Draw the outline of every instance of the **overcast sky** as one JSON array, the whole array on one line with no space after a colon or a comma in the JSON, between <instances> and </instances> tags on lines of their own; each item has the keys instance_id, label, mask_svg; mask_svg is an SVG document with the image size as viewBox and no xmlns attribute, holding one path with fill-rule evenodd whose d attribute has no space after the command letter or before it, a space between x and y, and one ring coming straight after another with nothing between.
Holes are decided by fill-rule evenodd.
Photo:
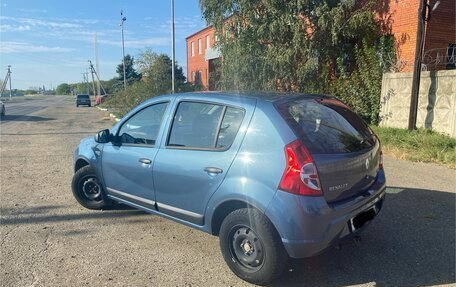
<instances>
[{"instance_id":1,"label":"overcast sky","mask_svg":"<svg viewBox=\"0 0 456 287\"><path fill-rule=\"evenodd\" d=\"M42 0L38 1L28 0L0 0L0 79L5 77L7 66L11 64L13 89L23 89L45 85L47 89L64 82L70 83L82 81L82 73L86 71L89 59L95 63L94 40L95 32L97 36L101 79L107 80L116 75L115 70L122 57L120 24L120 12L122 8L127 19L124 26L126 53L136 56L140 50L149 47L159 53L171 54L170 1L163 0L147 1L108 1L80 0L76 1ZM186 37L205 27L205 22L202 18L197 0L175 0L176 57L177 63L186 69Z\"/></svg>"}]
</instances>

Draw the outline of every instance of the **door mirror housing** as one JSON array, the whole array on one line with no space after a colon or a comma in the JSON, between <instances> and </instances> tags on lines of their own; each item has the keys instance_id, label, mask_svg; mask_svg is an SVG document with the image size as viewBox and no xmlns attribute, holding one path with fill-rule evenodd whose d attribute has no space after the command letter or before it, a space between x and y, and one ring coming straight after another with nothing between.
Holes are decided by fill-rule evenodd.
<instances>
[{"instance_id":1,"label":"door mirror housing","mask_svg":"<svg viewBox=\"0 0 456 287\"><path fill-rule=\"evenodd\" d=\"M109 129L105 129L98 132L95 136L95 142L100 143L106 143L110 142L111 134Z\"/></svg>"}]
</instances>

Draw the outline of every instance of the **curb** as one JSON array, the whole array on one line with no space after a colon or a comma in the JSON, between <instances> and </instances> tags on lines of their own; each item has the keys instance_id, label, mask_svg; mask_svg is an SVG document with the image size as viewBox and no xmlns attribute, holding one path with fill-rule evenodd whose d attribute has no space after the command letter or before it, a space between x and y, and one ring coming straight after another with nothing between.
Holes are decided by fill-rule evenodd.
<instances>
[{"instance_id":1,"label":"curb","mask_svg":"<svg viewBox=\"0 0 456 287\"><path fill-rule=\"evenodd\" d=\"M117 116L112 113L109 114L110 118L114 119L116 122L119 122L120 120ZM97 106L97 108L101 111L107 111L109 110L105 108L101 108Z\"/></svg>"}]
</instances>

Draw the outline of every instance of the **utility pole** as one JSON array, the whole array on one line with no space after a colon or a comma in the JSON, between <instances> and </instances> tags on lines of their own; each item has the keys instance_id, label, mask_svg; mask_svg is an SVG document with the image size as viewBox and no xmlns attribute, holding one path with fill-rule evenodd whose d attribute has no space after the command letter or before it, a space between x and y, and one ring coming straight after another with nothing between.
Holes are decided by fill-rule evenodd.
<instances>
[{"instance_id":1,"label":"utility pole","mask_svg":"<svg viewBox=\"0 0 456 287\"><path fill-rule=\"evenodd\" d=\"M96 73L99 74L99 63L98 56L97 39L97 33L95 33L94 36L94 48L96 63ZM97 95L99 95L101 94L100 89L100 80L98 79L97 84ZM98 78L98 75L97 77Z\"/></svg>"},{"instance_id":2,"label":"utility pole","mask_svg":"<svg viewBox=\"0 0 456 287\"><path fill-rule=\"evenodd\" d=\"M126 17L123 16L123 10L121 10L121 20L120 24L121 28L122 44L122 55L123 71L124 89L126 90L127 83L126 80L126 75L125 58L124 40L124 22L126 21Z\"/></svg>"},{"instance_id":3,"label":"utility pole","mask_svg":"<svg viewBox=\"0 0 456 287\"><path fill-rule=\"evenodd\" d=\"M94 72L93 66L91 61L89 59L88 61L90 66L90 70L92 79L92 84L94 95L96 95L95 83Z\"/></svg>"},{"instance_id":4,"label":"utility pole","mask_svg":"<svg viewBox=\"0 0 456 287\"><path fill-rule=\"evenodd\" d=\"M11 98L13 95L12 96L11 83L11 65L8 65L8 77L10 81L10 100L11 102Z\"/></svg>"},{"instance_id":5,"label":"utility pole","mask_svg":"<svg viewBox=\"0 0 456 287\"><path fill-rule=\"evenodd\" d=\"M103 91L103 92L105 96L106 92L100 81L100 79L97 72L96 71L93 66L92 62L89 60L88 60L90 64L90 68L92 76L92 80L93 78L94 73L96 77L100 86Z\"/></svg>"},{"instance_id":6,"label":"utility pole","mask_svg":"<svg viewBox=\"0 0 456 287\"><path fill-rule=\"evenodd\" d=\"M174 15L174 0L171 0L171 25L172 45L172 93L175 93L175 34Z\"/></svg>"},{"instance_id":7,"label":"utility pole","mask_svg":"<svg viewBox=\"0 0 456 287\"><path fill-rule=\"evenodd\" d=\"M90 86L88 80L88 73L87 71L83 73L82 72L83 78L83 80L86 86L88 96L90 93Z\"/></svg>"},{"instance_id":8,"label":"utility pole","mask_svg":"<svg viewBox=\"0 0 456 287\"><path fill-rule=\"evenodd\" d=\"M425 22L428 22L430 20L431 14L438 6L440 4L440 0L435 2L432 8L430 6L427 0L420 0L420 4L418 12L418 22L416 40L415 56L411 96L409 116L408 129L410 131L416 128L417 115L418 109L419 91L421 72L422 60L422 56L424 45L424 39L426 35L426 31Z\"/></svg>"}]
</instances>

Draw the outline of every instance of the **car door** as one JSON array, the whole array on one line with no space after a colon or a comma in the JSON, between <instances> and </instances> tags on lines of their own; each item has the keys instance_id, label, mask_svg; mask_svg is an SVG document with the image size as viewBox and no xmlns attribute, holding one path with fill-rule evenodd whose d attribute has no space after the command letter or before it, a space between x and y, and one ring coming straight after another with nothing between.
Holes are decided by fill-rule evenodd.
<instances>
[{"instance_id":1,"label":"car door","mask_svg":"<svg viewBox=\"0 0 456 287\"><path fill-rule=\"evenodd\" d=\"M156 144L159 137L163 119L169 104L168 102L160 102L148 106L135 113L120 126L117 131L114 142L106 144L103 149L102 164L103 177L107 192L111 196L150 208L155 209L155 202L154 185L152 173L153 162L157 153L158 147Z\"/></svg>"},{"instance_id":2,"label":"car door","mask_svg":"<svg viewBox=\"0 0 456 287\"><path fill-rule=\"evenodd\" d=\"M202 225L204 221L204 213L208 200L222 182L238 150L250 118L253 112L254 106L235 106L220 102L204 102L192 100L182 100L176 104L174 116L169 128L167 139L157 155L154 166L154 177L157 206L159 211L195 224Z\"/></svg>"}]
</instances>

